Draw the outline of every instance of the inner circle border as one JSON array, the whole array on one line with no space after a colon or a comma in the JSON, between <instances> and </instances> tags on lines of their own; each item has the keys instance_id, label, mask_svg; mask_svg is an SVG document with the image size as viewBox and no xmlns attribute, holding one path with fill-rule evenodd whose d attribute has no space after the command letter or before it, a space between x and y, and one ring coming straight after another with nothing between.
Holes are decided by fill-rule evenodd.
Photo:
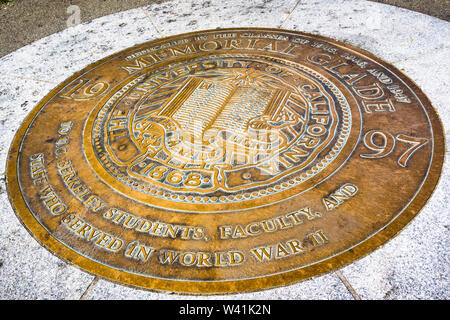
<instances>
[{"instance_id":1,"label":"inner circle border","mask_svg":"<svg viewBox=\"0 0 450 320\"><path fill-rule=\"evenodd\" d=\"M15 213L21 223L35 239L52 253L83 270L123 285L144 288L156 291L167 291L188 294L222 294L254 291L282 286L300 281L315 276L327 273L337 268L342 267L359 259L381 246L398 234L415 217L431 196L439 181L445 156L445 137L443 133L443 125L429 99L413 81L394 67L371 53L338 40L312 34L296 31L268 28L229 28L216 30L207 30L177 35L152 41L156 43L179 37L210 32L248 31L279 32L307 37L331 43L337 47L363 55L368 59L388 70L413 91L422 105L428 116L433 137L432 144L433 150L428 172L416 194L396 216L390 223L367 239L348 249L327 259L305 267L277 274L242 280L206 282L198 281L168 280L142 276L109 267L79 254L55 239L35 217L22 195L18 175L18 162L20 157L21 145L30 125L39 112L52 98L55 94L89 70L106 62L114 57L137 50L147 45L148 42L122 51L93 63L66 80L55 88L41 100L25 119L15 136L9 150L6 168L6 182L8 197Z\"/></svg>"},{"instance_id":2,"label":"inner circle border","mask_svg":"<svg viewBox=\"0 0 450 320\"><path fill-rule=\"evenodd\" d=\"M218 203L239 203L244 201L263 198L278 193L296 186L308 180L322 171L336 159L344 148L349 138L353 125L357 126L359 124L353 124L351 110L348 102L339 88L332 82L321 74L305 66L287 60L282 62L299 69L306 74L311 75L322 82L335 95L343 116L340 127L347 126L347 129L343 129L335 139L338 141L328 155L321 160L316 162L307 172L292 172L286 175L291 176L288 180L281 182L273 182L268 184L271 186L261 190L246 193L240 197L232 196L217 197L217 196L201 196L190 197L193 199L188 202L187 197L180 197L176 194L170 191L165 192L157 188L153 188L145 187L139 183L138 179L126 176L109 174L115 178L119 182L135 191L160 199L183 203L205 204ZM96 161L102 165L102 170L98 174L103 177L105 173L108 173L107 164L111 164L107 158L103 159L96 157L90 148L96 149L100 156L104 151L103 145L97 145L96 135L102 130L101 124L109 109L111 109L124 93L133 87L148 75L149 71L135 78L126 84L123 88L111 93L111 95L104 104L100 104L89 116L89 120L85 123L85 132L92 132L91 136L85 135L85 147L83 150L88 161ZM257 59L264 59L275 60L279 63L280 58L253 54L237 54L214 54L215 57L245 57ZM316 185L326 179L326 176L314 183ZM124 189L119 187L118 190L125 194ZM112 183L111 179L104 179L108 183ZM172 210L174 208L162 207L160 208ZM137 198L129 197L138 201L142 198ZM262 204L250 208L256 208L264 205ZM305 190L300 190L296 195ZM342 163L337 163L338 167ZM97 171L92 164L92 168ZM110 185L114 187L115 183ZM345 157L342 161L346 161Z\"/></svg>"}]
</instances>

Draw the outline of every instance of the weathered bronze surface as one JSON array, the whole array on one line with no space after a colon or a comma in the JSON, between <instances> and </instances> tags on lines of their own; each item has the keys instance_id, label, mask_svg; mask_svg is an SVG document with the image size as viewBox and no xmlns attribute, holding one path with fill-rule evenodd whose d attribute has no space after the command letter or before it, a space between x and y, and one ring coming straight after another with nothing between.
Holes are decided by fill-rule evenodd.
<instances>
[{"instance_id":1,"label":"weathered bronze surface","mask_svg":"<svg viewBox=\"0 0 450 320\"><path fill-rule=\"evenodd\" d=\"M439 178L444 156L444 143L442 126L428 99L414 83L393 67L368 52L331 39L292 31L272 29L221 29L180 35L142 44L104 59L79 72L57 87L38 104L21 126L11 147L7 167L7 180L10 199L20 219L35 238L58 256L94 274L125 284L163 291L206 294L251 291L288 284L341 267L370 252L395 235L415 216L430 196Z\"/></svg>"}]
</instances>

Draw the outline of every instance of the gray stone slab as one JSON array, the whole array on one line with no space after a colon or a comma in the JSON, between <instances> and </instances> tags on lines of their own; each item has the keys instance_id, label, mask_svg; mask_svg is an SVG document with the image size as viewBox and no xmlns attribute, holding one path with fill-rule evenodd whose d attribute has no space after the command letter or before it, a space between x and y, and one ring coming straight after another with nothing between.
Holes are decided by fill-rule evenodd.
<instances>
[{"instance_id":1,"label":"gray stone slab","mask_svg":"<svg viewBox=\"0 0 450 320\"><path fill-rule=\"evenodd\" d=\"M1 241L0 248L0 300L27 299L79 299L89 284L93 277L73 266L68 265L45 249L35 240L29 234L20 223L12 211L6 195L3 191L0 196L0 237ZM0 190L4 191L4 178L1 179Z\"/></svg>"},{"instance_id":2,"label":"gray stone slab","mask_svg":"<svg viewBox=\"0 0 450 320\"><path fill-rule=\"evenodd\" d=\"M95 61L132 46L138 44L155 39L158 34L143 10L139 8L96 19L90 22L74 26L37 41L10 54L0 58L0 72L25 77L51 81L58 83Z\"/></svg>"},{"instance_id":3,"label":"gray stone slab","mask_svg":"<svg viewBox=\"0 0 450 320\"><path fill-rule=\"evenodd\" d=\"M145 8L158 29L162 35L167 36L182 33L210 29L233 27L267 27L278 28L286 19L295 6L298 0L276 1L259 0L243 1L224 1L216 0L204 1L198 0L190 1L176 0L174 1L169 1L159 4L151 4Z\"/></svg>"},{"instance_id":4,"label":"gray stone slab","mask_svg":"<svg viewBox=\"0 0 450 320\"><path fill-rule=\"evenodd\" d=\"M242 294L201 296L158 293L145 290L139 290L115 284L108 281L100 280L85 298L87 299L96 300L107 299L170 300L196 299L215 300L310 300L351 300L353 297L335 273L333 273L305 281L293 285L262 291Z\"/></svg>"},{"instance_id":5,"label":"gray stone slab","mask_svg":"<svg viewBox=\"0 0 450 320\"><path fill-rule=\"evenodd\" d=\"M8 149L14 134L23 119L34 106L55 85L51 83L4 76L0 76L1 87L0 92L0 153L1 157L0 190L0 299L78 299L86 289L93 277L75 267L64 262L42 247L24 228L14 213L7 196L5 182L5 162Z\"/></svg>"},{"instance_id":6,"label":"gray stone slab","mask_svg":"<svg viewBox=\"0 0 450 320\"><path fill-rule=\"evenodd\" d=\"M447 107L450 100L450 86L448 85L450 81L450 70L449 66L450 56L450 47L440 48L424 54L414 56L395 63L395 66L401 70L421 88L431 101L433 105L437 110L446 130L447 135L449 133L450 117L450 109Z\"/></svg>"},{"instance_id":7,"label":"gray stone slab","mask_svg":"<svg viewBox=\"0 0 450 320\"><path fill-rule=\"evenodd\" d=\"M334 1L322 0L302 0L283 26L285 28L303 31L330 37L346 42L367 50L390 62L394 62L412 56L450 45L450 23L427 15L392 6L360 0L338 0Z\"/></svg>"},{"instance_id":8,"label":"gray stone slab","mask_svg":"<svg viewBox=\"0 0 450 320\"><path fill-rule=\"evenodd\" d=\"M15 133L26 116L33 108L57 83L38 81L27 78L21 78L10 76L0 74L0 81L1 85L0 90L0 173L5 174L6 159L9 148Z\"/></svg>"}]
</instances>

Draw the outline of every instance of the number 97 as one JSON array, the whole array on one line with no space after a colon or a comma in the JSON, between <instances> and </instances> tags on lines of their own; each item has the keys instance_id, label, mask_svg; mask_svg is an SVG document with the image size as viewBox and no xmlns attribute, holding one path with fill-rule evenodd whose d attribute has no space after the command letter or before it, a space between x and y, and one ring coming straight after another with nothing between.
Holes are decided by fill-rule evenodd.
<instances>
[{"instance_id":1,"label":"number 97","mask_svg":"<svg viewBox=\"0 0 450 320\"><path fill-rule=\"evenodd\" d=\"M385 157L392 153L396 145L396 142L399 141L407 143L411 145L399 158L396 162L402 167L406 167L408 161L413 154L414 153L428 142L428 139L424 138L414 137L403 134L398 134L394 137L391 133L381 130L370 130L364 135L363 140L364 146L374 153L359 154L363 158L372 159L376 159Z\"/></svg>"}]
</instances>

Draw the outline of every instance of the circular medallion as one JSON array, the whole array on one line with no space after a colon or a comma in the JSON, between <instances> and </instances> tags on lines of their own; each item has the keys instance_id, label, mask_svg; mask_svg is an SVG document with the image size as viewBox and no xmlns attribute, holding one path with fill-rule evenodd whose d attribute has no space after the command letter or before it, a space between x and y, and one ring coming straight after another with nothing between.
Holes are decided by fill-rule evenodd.
<instances>
[{"instance_id":1,"label":"circular medallion","mask_svg":"<svg viewBox=\"0 0 450 320\"><path fill-rule=\"evenodd\" d=\"M180 35L150 42L125 50L89 66L59 85L36 106L20 128L11 147L7 167L7 182L10 199L20 219L35 238L60 257L92 273L120 283L156 290L207 294L251 291L284 285L339 268L372 251L399 232L418 212L430 196L439 178L444 156L443 127L429 101L416 85L395 68L369 53L332 39L287 30L238 28L205 31Z\"/></svg>"}]
</instances>

